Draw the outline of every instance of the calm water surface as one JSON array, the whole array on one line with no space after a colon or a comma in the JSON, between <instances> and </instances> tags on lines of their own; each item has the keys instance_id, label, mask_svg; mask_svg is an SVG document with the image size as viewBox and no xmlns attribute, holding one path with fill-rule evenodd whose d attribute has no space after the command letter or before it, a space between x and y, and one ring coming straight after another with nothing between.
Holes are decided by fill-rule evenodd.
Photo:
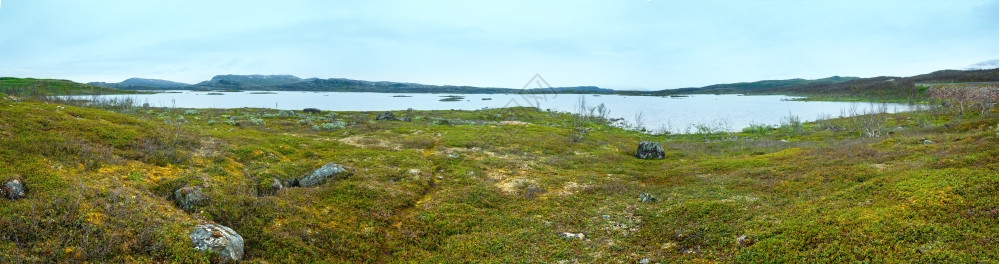
<instances>
[{"instance_id":1,"label":"calm water surface","mask_svg":"<svg viewBox=\"0 0 1000 264\"><path fill-rule=\"evenodd\" d=\"M689 97L664 97L642 96L552 94L457 94L465 99L451 102L438 101L450 94L407 94L328 92L272 92L268 94L245 92L227 92L222 95L210 95L206 92L196 91L178 91L180 92L137 95L109 95L104 97L132 97L140 104L147 103L151 106L190 108L240 108L244 107L298 110L309 107L335 111L377 111L414 109L419 110L473 110L514 106L535 106L544 110L575 112L582 97L590 107L603 103L609 110L612 118L624 118L626 122L635 123L636 114L642 113L644 126L654 130L661 129L677 132L693 131L694 125L707 125L731 131L737 131L752 124L776 125L789 116L797 116L803 121L812 121L824 115L835 117L848 114L853 106L859 113L882 105L881 104L842 102L812 102L788 101L794 97L783 96L693 95ZM908 111L911 107L905 104L884 104L889 112Z\"/></svg>"}]
</instances>

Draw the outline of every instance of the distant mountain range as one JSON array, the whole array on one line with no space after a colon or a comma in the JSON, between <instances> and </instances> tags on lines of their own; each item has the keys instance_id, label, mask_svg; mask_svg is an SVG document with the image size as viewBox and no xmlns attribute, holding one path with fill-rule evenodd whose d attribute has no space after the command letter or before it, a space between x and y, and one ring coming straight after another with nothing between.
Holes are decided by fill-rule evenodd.
<instances>
[{"instance_id":1,"label":"distant mountain range","mask_svg":"<svg viewBox=\"0 0 1000 264\"><path fill-rule=\"evenodd\" d=\"M131 90L225 90L248 91L256 90L279 91L319 91L352 92L414 93L518 93L529 92L542 93L546 92L557 93L585 93L612 94L614 90L592 86L562 87L527 89L521 89L463 86L443 85L427 85L423 84L379 81L367 81L338 78L324 79L314 78L304 79L290 75L217 75L210 80L201 82L193 85L163 80L132 78L119 83L92 82L88 84L95 86Z\"/></svg>"},{"instance_id":2,"label":"distant mountain range","mask_svg":"<svg viewBox=\"0 0 1000 264\"><path fill-rule=\"evenodd\" d=\"M185 87L191 86L191 84L155 79L131 78L118 83L92 82L87 84L100 87L123 89L133 89L131 90L140 89L181 89Z\"/></svg>"},{"instance_id":3,"label":"distant mountain range","mask_svg":"<svg viewBox=\"0 0 1000 264\"><path fill-rule=\"evenodd\" d=\"M967 66L964 70L974 70L991 69L1000 68L1000 60L989 60Z\"/></svg>"},{"instance_id":4,"label":"distant mountain range","mask_svg":"<svg viewBox=\"0 0 1000 264\"><path fill-rule=\"evenodd\" d=\"M314 78L304 79L290 75L219 75L207 80L193 85L163 80L132 78L119 83L108 83L96 82L89 85L128 90L217 90L240 91L318 91L351 92L412 93L445 93L460 94L483 93L556 93L640 95L661 96L691 94L743 94L752 95L775 94L898 100L919 100L923 95L917 84L933 82L998 82L998 70L994 68L973 70L946 70L909 77L879 77L865 78L836 76L814 80L800 79L772 80L710 85L709 86L651 91L622 91L592 86L562 87L526 89L442 85L427 85L423 84L379 81L368 81L337 78L324 79ZM987 62L980 66L990 66Z\"/></svg>"}]
</instances>

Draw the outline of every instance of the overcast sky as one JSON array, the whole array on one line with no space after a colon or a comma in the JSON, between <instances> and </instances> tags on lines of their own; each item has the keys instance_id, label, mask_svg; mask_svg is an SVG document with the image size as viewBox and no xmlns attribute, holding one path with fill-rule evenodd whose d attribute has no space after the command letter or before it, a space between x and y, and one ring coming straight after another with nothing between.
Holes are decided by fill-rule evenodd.
<instances>
[{"instance_id":1,"label":"overcast sky","mask_svg":"<svg viewBox=\"0 0 1000 264\"><path fill-rule=\"evenodd\" d=\"M519 88L538 72L553 86L593 85L616 89L664 89L756 80L839 76L907 76L960 67L998 58L998 0L757 0L455 1L302 1L86 0L9 0L0 2L0 76L70 79L81 82L101 81L118 82L133 76L195 83L219 74L291 74L297 76Z\"/></svg>"}]
</instances>

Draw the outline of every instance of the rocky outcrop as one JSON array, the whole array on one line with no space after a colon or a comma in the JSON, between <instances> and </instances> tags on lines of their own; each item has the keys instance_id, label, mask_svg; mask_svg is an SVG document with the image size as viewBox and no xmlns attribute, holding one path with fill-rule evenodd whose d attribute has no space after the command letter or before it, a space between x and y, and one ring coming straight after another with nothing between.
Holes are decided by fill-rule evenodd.
<instances>
[{"instance_id":1,"label":"rocky outcrop","mask_svg":"<svg viewBox=\"0 0 1000 264\"><path fill-rule=\"evenodd\" d=\"M8 199L13 200L19 199L25 197L25 187L22 181L18 179L10 179L5 181L4 180L2 187L0 187L2 191L3 196Z\"/></svg>"},{"instance_id":2,"label":"rocky outcrop","mask_svg":"<svg viewBox=\"0 0 1000 264\"><path fill-rule=\"evenodd\" d=\"M665 155L664 150L660 144L655 142L648 141L644 141L639 143L635 156L641 159L662 159Z\"/></svg>"},{"instance_id":3,"label":"rocky outcrop","mask_svg":"<svg viewBox=\"0 0 1000 264\"><path fill-rule=\"evenodd\" d=\"M232 229L228 227L216 224L203 224L197 226L189 235L191 241L196 249L200 251L210 251L216 254L225 262L242 260L244 251L244 241L242 237Z\"/></svg>"},{"instance_id":4,"label":"rocky outcrop","mask_svg":"<svg viewBox=\"0 0 1000 264\"><path fill-rule=\"evenodd\" d=\"M378 115L375 119L375 120L380 121L392 121L396 120L396 119L393 113L389 111L387 111Z\"/></svg>"},{"instance_id":5,"label":"rocky outcrop","mask_svg":"<svg viewBox=\"0 0 1000 264\"><path fill-rule=\"evenodd\" d=\"M174 195L174 199L178 206L183 210L190 211L199 206L204 205L208 201L208 197L201 191L201 187L193 186L186 186L175 190Z\"/></svg>"},{"instance_id":6,"label":"rocky outcrop","mask_svg":"<svg viewBox=\"0 0 1000 264\"><path fill-rule=\"evenodd\" d=\"M303 112L312 114L313 113L318 113L316 114L323 112L319 109L315 108L305 108L304 107Z\"/></svg>"},{"instance_id":7,"label":"rocky outcrop","mask_svg":"<svg viewBox=\"0 0 1000 264\"><path fill-rule=\"evenodd\" d=\"M300 179L296 180L294 185L302 187L308 187L320 184L328 179L333 179L346 177L348 173L347 169L340 165L335 163L328 163L306 176Z\"/></svg>"}]
</instances>

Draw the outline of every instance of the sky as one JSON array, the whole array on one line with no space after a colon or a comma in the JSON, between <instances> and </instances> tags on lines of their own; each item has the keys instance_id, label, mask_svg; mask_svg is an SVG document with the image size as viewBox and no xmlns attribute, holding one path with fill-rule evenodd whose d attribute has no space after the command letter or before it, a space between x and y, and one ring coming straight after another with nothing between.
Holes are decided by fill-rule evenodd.
<instances>
[{"instance_id":1,"label":"sky","mask_svg":"<svg viewBox=\"0 0 1000 264\"><path fill-rule=\"evenodd\" d=\"M747 81L838 76L910 76L946 69L961 69L980 62L996 60L1000 49L997 0L708 0L437 1L225 0L208 1L176 0L113 1L109 0L9 0L0 2L0 76L68 79L80 82L119 82L132 76L196 83L220 74L291 74L299 77L339 78L449 85L520 88L537 73L554 86L596 86L615 89L655 90Z\"/></svg>"}]
</instances>

